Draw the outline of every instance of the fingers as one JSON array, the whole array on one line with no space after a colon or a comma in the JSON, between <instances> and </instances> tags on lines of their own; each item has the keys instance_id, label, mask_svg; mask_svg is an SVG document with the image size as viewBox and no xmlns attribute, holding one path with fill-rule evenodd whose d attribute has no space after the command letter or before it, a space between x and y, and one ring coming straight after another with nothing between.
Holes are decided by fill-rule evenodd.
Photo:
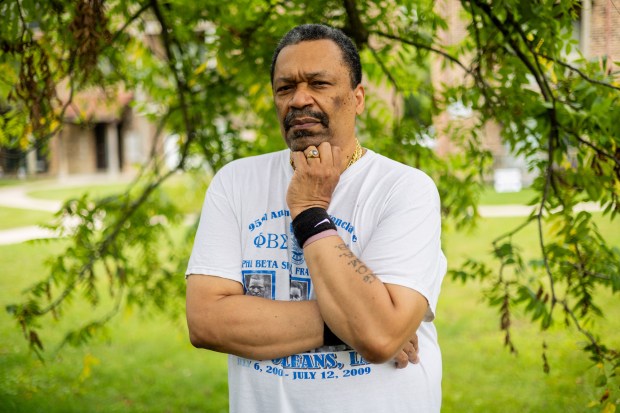
<instances>
[{"instance_id":1,"label":"fingers","mask_svg":"<svg viewBox=\"0 0 620 413\"><path fill-rule=\"evenodd\" d=\"M339 167L341 160L341 151L340 147L334 146L327 142L322 142L318 147L313 145L306 148L303 152L301 151L293 152L292 155L293 162L296 168L314 165L324 165L328 167Z\"/></svg>"},{"instance_id":2,"label":"fingers","mask_svg":"<svg viewBox=\"0 0 620 413\"><path fill-rule=\"evenodd\" d=\"M412 363L412 364L416 364L419 363L419 358L417 349L411 349L411 350L407 352L408 357L408 361Z\"/></svg>"},{"instance_id":3,"label":"fingers","mask_svg":"<svg viewBox=\"0 0 620 413\"><path fill-rule=\"evenodd\" d=\"M414 364L418 362L417 350L411 340L404 345L404 346L402 350L406 355L409 362L414 363Z\"/></svg>"},{"instance_id":4,"label":"fingers","mask_svg":"<svg viewBox=\"0 0 620 413\"><path fill-rule=\"evenodd\" d=\"M320 154L319 150L315 147L313 146L309 146L304 152L305 155L308 160L315 159L321 160L320 159Z\"/></svg>"},{"instance_id":5,"label":"fingers","mask_svg":"<svg viewBox=\"0 0 620 413\"><path fill-rule=\"evenodd\" d=\"M317 148L320 154L321 164L329 166L340 166L340 154L341 152L340 147L335 146L331 146L331 144L327 142L322 142Z\"/></svg>"},{"instance_id":6,"label":"fingers","mask_svg":"<svg viewBox=\"0 0 620 413\"><path fill-rule=\"evenodd\" d=\"M419 352L418 339L417 334L414 334L412 338L410 340L407 346L405 346L405 349L408 355L409 359L410 362L415 364L419 362L419 358L418 354Z\"/></svg>"},{"instance_id":7,"label":"fingers","mask_svg":"<svg viewBox=\"0 0 620 413\"><path fill-rule=\"evenodd\" d=\"M403 350L401 350L395 357L394 359L395 367L399 369L401 369L407 367L409 361L407 353Z\"/></svg>"},{"instance_id":8,"label":"fingers","mask_svg":"<svg viewBox=\"0 0 620 413\"><path fill-rule=\"evenodd\" d=\"M302 168L307 165L306 157L304 152L298 151L294 152L292 152L292 158L295 169Z\"/></svg>"},{"instance_id":9,"label":"fingers","mask_svg":"<svg viewBox=\"0 0 620 413\"><path fill-rule=\"evenodd\" d=\"M418 352L419 351L417 335L414 335L403 347L403 348L394 358L395 367L400 369L407 367L408 363L411 363L415 364L419 363L419 359Z\"/></svg>"}]
</instances>

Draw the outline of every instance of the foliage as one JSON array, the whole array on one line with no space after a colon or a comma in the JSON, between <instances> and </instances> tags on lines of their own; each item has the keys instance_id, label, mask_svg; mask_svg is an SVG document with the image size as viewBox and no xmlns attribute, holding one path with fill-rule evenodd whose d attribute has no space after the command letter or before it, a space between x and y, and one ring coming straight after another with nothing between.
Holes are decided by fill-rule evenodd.
<instances>
[{"instance_id":1,"label":"foliage","mask_svg":"<svg viewBox=\"0 0 620 413\"><path fill-rule=\"evenodd\" d=\"M0 145L27 148L43 146L62 125L63 113L75 91L96 87L112 90L121 86L149 97L147 101L136 100L136 108L166 130L177 134L181 156L177 169L190 170L204 164L214 171L233 158L283 147L272 107L268 71L273 46L284 32L297 23L312 21L326 22L344 29L360 47L368 82L383 86L400 98L390 102L370 97L359 131L365 145L430 173L439 185L444 215L461 228L476 223L479 192L492 161L480 138L488 120L502 125L502 138L513 154L523 157L536 177L534 211L523 223L492 242L497 267L472 257L453 277L465 280L480 279L487 287L488 304L498 308L507 347L517 351L510 333L513 310L523 308L544 331L559 320L579 330L587 342L583 349L592 360L605 366L598 406L611 411L618 403L619 350L591 331L593 321L604 312L594 292L601 288L617 295L620 288L620 251L603 240L589 213L575 208L580 202L595 202L612 220L620 210L620 123L620 88L611 63L567 58L577 48L570 35L578 0L461 0L468 35L457 44L442 44L441 33L448 25L430 0L376 1L245 0L236 2L167 0L0 1L3 23L0 27L0 104ZM187 244L175 246L175 257L158 257L157 244L168 238L164 221L180 219L174 204L162 199L158 186L172 174L154 157L132 190L117 198L94 201L85 198L68 201L58 215L57 230L76 222L70 233L74 242L49 266L50 274L30 289L24 302L9 307L35 351L43 347L37 332L44 315L61 313L65 301L79 294L94 304L105 287L118 298L109 315L129 304L163 307L182 294L181 266L187 253ZM437 131L429 120L457 103L477 114L467 122L452 122L447 131ZM526 261L512 239L530 225L538 228L539 259ZM464 80L433 91L428 72L437 59ZM106 315L67 335L68 342L81 343L106 321ZM447 133L456 147L449 155L438 156L428 142ZM156 39L143 33L156 26ZM60 97L58 85L69 91ZM255 140L243 139L252 130ZM161 47L148 47L155 39ZM407 105L401 110L400 96Z\"/></svg>"}]
</instances>

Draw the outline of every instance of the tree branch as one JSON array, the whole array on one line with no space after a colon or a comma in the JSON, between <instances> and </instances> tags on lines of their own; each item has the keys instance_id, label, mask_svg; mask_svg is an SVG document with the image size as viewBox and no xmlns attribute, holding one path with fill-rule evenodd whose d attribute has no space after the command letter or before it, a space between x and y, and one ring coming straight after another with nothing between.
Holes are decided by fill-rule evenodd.
<instances>
[{"instance_id":1,"label":"tree branch","mask_svg":"<svg viewBox=\"0 0 620 413\"><path fill-rule=\"evenodd\" d=\"M350 34L353 38L358 48L362 48L364 45L368 44L368 39L369 35L368 31L365 27L361 20L359 12L357 9L356 0L343 0L344 7L346 11L348 19L350 30Z\"/></svg>"},{"instance_id":2,"label":"tree branch","mask_svg":"<svg viewBox=\"0 0 620 413\"><path fill-rule=\"evenodd\" d=\"M188 105L186 100L185 93L188 89L184 79L182 80L176 68L176 59L172 50L171 44L173 44L166 21L162 13L157 0L149 0L157 19L162 27L162 37L168 60L168 65L175 79L177 86L177 95L179 99L180 107L187 136L187 138L182 148L181 155L181 161L176 169L182 169L188 153L190 144L193 140L196 133L195 127L193 122L190 118Z\"/></svg>"},{"instance_id":3,"label":"tree branch","mask_svg":"<svg viewBox=\"0 0 620 413\"><path fill-rule=\"evenodd\" d=\"M145 11L151 6L148 2L145 2L136 13L133 14L124 24L112 37L108 44L108 46L114 45L120 36L121 36L131 23L132 23Z\"/></svg>"},{"instance_id":4,"label":"tree branch","mask_svg":"<svg viewBox=\"0 0 620 413\"><path fill-rule=\"evenodd\" d=\"M379 57L376 50L373 48L369 46L369 49L375 60L379 65L381 68L383 72L387 77L390 82L397 91L401 92L402 90L399 86L396 80L392 75L385 65L384 63Z\"/></svg>"},{"instance_id":5,"label":"tree branch","mask_svg":"<svg viewBox=\"0 0 620 413\"><path fill-rule=\"evenodd\" d=\"M576 73L581 77L588 82L612 89L620 91L620 87L614 85L609 83L594 79L588 76L577 68L563 61L547 55L541 53L535 52L536 55L543 58L554 62Z\"/></svg>"},{"instance_id":6,"label":"tree branch","mask_svg":"<svg viewBox=\"0 0 620 413\"><path fill-rule=\"evenodd\" d=\"M583 138L573 131L562 127L563 130L571 135L581 143L589 147L593 150L599 155L609 159L615 163L620 168L620 159L612 154L609 153Z\"/></svg>"},{"instance_id":7,"label":"tree branch","mask_svg":"<svg viewBox=\"0 0 620 413\"><path fill-rule=\"evenodd\" d=\"M472 73L471 69L466 67L464 64L455 57L444 51L433 47L429 45L411 40L377 30L372 30L369 34L374 34L382 37L397 41L422 49L427 50L440 55L452 62L456 64L463 69L466 73L471 75Z\"/></svg>"},{"instance_id":8,"label":"tree branch","mask_svg":"<svg viewBox=\"0 0 620 413\"><path fill-rule=\"evenodd\" d=\"M551 102L553 96L548 94L550 93L545 86L546 82L541 79L541 75L537 69L527 57L516 42L515 42L507 28L507 24L499 20L493 13L489 4L483 3L478 0L463 0L465 1L473 3L487 16L494 25L502 34L511 47L515 54L528 69L533 76L534 76L546 102ZM512 26L515 30L520 31L517 23Z\"/></svg>"}]
</instances>

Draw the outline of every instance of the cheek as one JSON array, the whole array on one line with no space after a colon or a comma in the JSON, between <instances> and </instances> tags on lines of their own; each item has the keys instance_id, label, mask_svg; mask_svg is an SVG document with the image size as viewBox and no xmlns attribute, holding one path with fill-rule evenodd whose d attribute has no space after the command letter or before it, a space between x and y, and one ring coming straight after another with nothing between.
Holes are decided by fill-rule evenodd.
<instances>
[{"instance_id":1,"label":"cheek","mask_svg":"<svg viewBox=\"0 0 620 413\"><path fill-rule=\"evenodd\" d=\"M353 98L347 95L348 96L338 96L331 98L331 101L334 112L338 112L347 114L355 112L355 107Z\"/></svg>"},{"instance_id":2,"label":"cheek","mask_svg":"<svg viewBox=\"0 0 620 413\"><path fill-rule=\"evenodd\" d=\"M283 102L276 100L274 100L274 105L278 118L282 118L284 116L285 110L285 105Z\"/></svg>"},{"instance_id":3,"label":"cheek","mask_svg":"<svg viewBox=\"0 0 620 413\"><path fill-rule=\"evenodd\" d=\"M344 100L342 96L337 96L330 99L332 100L332 104L335 110L339 110L342 108Z\"/></svg>"},{"instance_id":4,"label":"cheek","mask_svg":"<svg viewBox=\"0 0 620 413\"><path fill-rule=\"evenodd\" d=\"M283 127L284 120L286 115L286 113L281 110L277 108L276 109L276 115L278 122L280 125L280 127Z\"/></svg>"}]
</instances>

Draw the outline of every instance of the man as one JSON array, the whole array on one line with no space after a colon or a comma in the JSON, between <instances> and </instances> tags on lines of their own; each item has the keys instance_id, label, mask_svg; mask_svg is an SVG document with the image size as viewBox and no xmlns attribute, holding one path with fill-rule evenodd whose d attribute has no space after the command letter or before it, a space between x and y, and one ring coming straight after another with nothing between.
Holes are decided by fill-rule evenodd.
<instances>
[{"instance_id":1,"label":"man","mask_svg":"<svg viewBox=\"0 0 620 413\"><path fill-rule=\"evenodd\" d=\"M302 301L304 296L303 291L303 285L301 282L297 281L291 281L289 296L289 300L292 301Z\"/></svg>"},{"instance_id":2,"label":"man","mask_svg":"<svg viewBox=\"0 0 620 413\"><path fill-rule=\"evenodd\" d=\"M446 263L440 247L440 218L438 193L432 181L423 173L360 147L355 135L355 118L363 112L365 93L361 83L361 66L355 46L341 31L322 25L301 25L288 32L280 42L273 56L271 72L275 106L284 138L290 150L237 160L220 169L209 187L187 273L187 316L191 342L196 346L229 354L230 409L234 412L439 412L441 401L441 360L433 318ZM273 300L244 295L244 276L258 271L273 279ZM290 301L291 279L305 282L310 300ZM417 336L419 343L419 363L406 363L416 358L410 341Z\"/></svg>"},{"instance_id":3,"label":"man","mask_svg":"<svg viewBox=\"0 0 620 413\"><path fill-rule=\"evenodd\" d=\"M247 291L247 295L266 298L271 298L269 286L269 282L266 282L265 274L248 274Z\"/></svg>"}]
</instances>

